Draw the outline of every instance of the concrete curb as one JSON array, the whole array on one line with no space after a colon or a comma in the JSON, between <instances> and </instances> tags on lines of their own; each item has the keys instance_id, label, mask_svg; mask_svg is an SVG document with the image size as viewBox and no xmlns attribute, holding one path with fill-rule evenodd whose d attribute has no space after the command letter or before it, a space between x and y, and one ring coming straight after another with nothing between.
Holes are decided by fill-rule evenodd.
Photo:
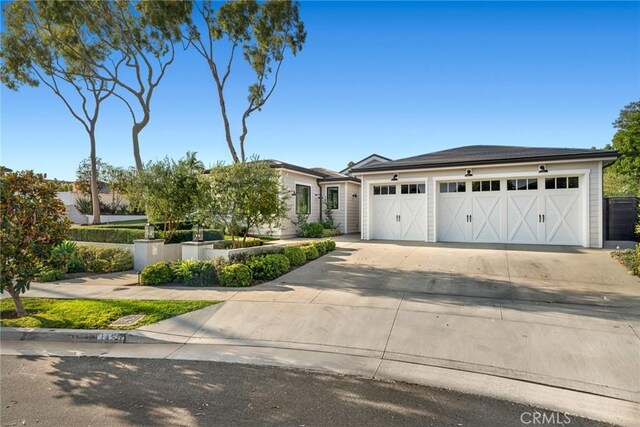
<instances>
[{"instance_id":1,"label":"concrete curb","mask_svg":"<svg viewBox=\"0 0 640 427\"><path fill-rule=\"evenodd\" d=\"M57 342L88 343L129 343L144 344L167 343L167 340L156 339L146 336L134 333L134 330L92 330L70 329L27 328L20 328L2 327L0 330L0 341L34 341Z\"/></svg>"}]
</instances>

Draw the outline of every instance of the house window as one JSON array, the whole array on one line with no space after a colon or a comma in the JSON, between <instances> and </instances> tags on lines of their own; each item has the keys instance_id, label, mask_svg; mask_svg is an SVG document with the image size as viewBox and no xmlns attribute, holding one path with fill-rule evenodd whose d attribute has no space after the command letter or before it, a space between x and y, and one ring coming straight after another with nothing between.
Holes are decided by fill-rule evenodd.
<instances>
[{"instance_id":1,"label":"house window","mask_svg":"<svg viewBox=\"0 0 640 427\"><path fill-rule=\"evenodd\" d=\"M501 186L499 180L486 180L482 181L472 181L472 191L476 192L483 191L481 192L494 191L500 191Z\"/></svg>"},{"instance_id":2,"label":"house window","mask_svg":"<svg viewBox=\"0 0 640 427\"><path fill-rule=\"evenodd\" d=\"M447 182L443 182L441 183L440 184L440 193L446 193L465 192L466 190L466 183L464 182L453 182L445 183Z\"/></svg>"},{"instance_id":3,"label":"house window","mask_svg":"<svg viewBox=\"0 0 640 427\"><path fill-rule=\"evenodd\" d=\"M381 186L373 186L373 194L376 195L395 195L396 193L396 185L383 185Z\"/></svg>"},{"instance_id":4,"label":"house window","mask_svg":"<svg viewBox=\"0 0 640 427\"><path fill-rule=\"evenodd\" d=\"M579 177L558 177L554 178L545 178L545 189L574 189L579 188Z\"/></svg>"},{"instance_id":5,"label":"house window","mask_svg":"<svg viewBox=\"0 0 640 427\"><path fill-rule=\"evenodd\" d=\"M296 214L310 214L311 206L311 187L303 185L296 185Z\"/></svg>"},{"instance_id":6,"label":"house window","mask_svg":"<svg viewBox=\"0 0 640 427\"><path fill-rule=\"evenodd\" d=\"M327 190L327 204L328 208L334 210L339 208L339 199L338 194L339 188L337 187L328 187Z\"/></svg>"},{"instance_id":7,"label":"house window","mask_svg":"<svg viewBox=\"0 0 640 427\"><path fill-rule=\"evenodd\" d=\"M508 179L507 182L507 191L530 190L538 190L538 179Z\"/></svg>"}]
</instances>

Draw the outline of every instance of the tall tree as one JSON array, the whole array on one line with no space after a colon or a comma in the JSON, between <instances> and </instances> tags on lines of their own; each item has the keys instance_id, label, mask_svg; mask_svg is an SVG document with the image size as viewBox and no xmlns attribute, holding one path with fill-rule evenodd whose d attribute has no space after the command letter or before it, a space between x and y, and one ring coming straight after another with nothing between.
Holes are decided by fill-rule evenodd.
<instances>
[{"instance_id":1,"label":"tall tree","mask_svg":"<svg viewBox=\"0 0 640 427\"><path fill-rule=\"evenodd\" d=\"M57 197L57 184L46 180L44 175L36 174L32 171L18 172L8 172L0 166L0 209L1 213L0 230L0 292L7 291L13 299L18 318L27 314L20 300L20 294L29 289L30 283L40 271L41 267L47 263L54 246L62 242L69 227L69 222L66 218L64 205Z\"/></svg>"},{"instance_id":2,"label":"tall tree","mask_svg":"<svg viewBox=\"0 0 640 427\"><path fill-rule=\"evenodd\" d=\"M74 118L81 123L88 136L90 143L90 184L94 216L93 224L100 223L96 157L96 128L102 103L113 93L115 84L95 77L89 63L103 61L109 54L109 49L98 40L92 37L88 28L81 23L80 2L41 2L19 1L5 4L4 10L5 29L0 38L0 57L2 61L0 68L0 80L10 89L17 90L23 85L38 86L42 83L51 89L64 104ZM82 55L77 54L81 45L86 54Z\"/></svg>"},{"instance_id":3,"label":"tall tree","mask_svg":"<svg viewBox=\"0 0 640 427\"><path fill-rule=\"evenodd\" d=\"M95 37L114 52L110 59L97 58L91 54L90 46L84 46L80 54L90 60L96 77L103 81L117 85L115 95L125 103L132 117L132 128L131 132L135 164L138 171L143 170L143 163L140 153L139 135L150 122L152 97L175 57L175 43L181 39L183 26L190 18L192 7L191 2L178 0L114 1L94 0L83 3L83 20L95 33ZM124 71L116 65L124 63Z\"/></svg>"},{"instance_id":4,"label":"tall tree","mask_svg":"<svg viewBox=\"0 0 640 427\"><path fill-rule=\"evenodd\" d=\"M276 0L269 0L262 2L251 0L226 2L216 9L216 3L210 0L195 2L195 20L190 23L188 37L190 44L206 61L214 81L224 127L226 141L234 163L246 161L245 140L248 132L247 121L252 113L261 109L272 95L278 83L279 72L287 50L295 56L302 48L306 38L306 33L299 15L299 6L297 2ZM241 130L236 144L232 135L225 90L237 52L240 48L244 59L255 73L255 82L250 85L247 105L240 117ZM230 47L230 52L226 58L217 57L219 52L213 48L225 41Z\"/></svg>"},{"instance_id":5,"label":"tall tree","mask_svg":"<svg viewBox=\"0 0 640 427\"><path fill-rule=\"evenodd\" d=\"M619 175L628 177L636 182L640 182L640 101L635 102L631 102L622 109L618 118L614 121L613 126L617 129L612 141L606 148L618 150L620 154L619 159L610 167L612 172Z\"/></svg>"}]
</instances>

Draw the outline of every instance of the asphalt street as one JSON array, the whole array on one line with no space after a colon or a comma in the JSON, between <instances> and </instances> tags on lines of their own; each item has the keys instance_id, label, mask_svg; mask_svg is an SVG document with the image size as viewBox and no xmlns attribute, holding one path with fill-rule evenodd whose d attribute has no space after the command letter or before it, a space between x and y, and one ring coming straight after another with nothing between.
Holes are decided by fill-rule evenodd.
<instances>
[{"instance_id":1,"label":"asphalt street","mask_svg":"<svg viewBox=\"0 0 640 427\"><path fill-rule=\"evenodd\" d=\"M375 425L487 426L550 425L595 426L604 424L513 403L440 389L402 383L391 383L353 377L321 374L300 370L196 361L129 359L108 359L84 357L51 357L3 356L1 362L1 422L3 426L97 426L164 425L191 426L276 425L280 426Z\"/></svg>"}]
</instances>

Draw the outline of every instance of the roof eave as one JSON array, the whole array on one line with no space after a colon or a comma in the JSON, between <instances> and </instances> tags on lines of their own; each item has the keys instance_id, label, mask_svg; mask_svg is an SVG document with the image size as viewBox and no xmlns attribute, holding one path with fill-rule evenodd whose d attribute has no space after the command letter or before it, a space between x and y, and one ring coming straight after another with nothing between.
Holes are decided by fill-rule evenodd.
<instances>
[{"instance_id":1,"label":"roof eave","mask_svg":"<svg viewBox=\"0 0 640 427\"><path fill-rule=\"evenodd\" d=\"M561 156L547 156L527 157L507 159L480 160L459 162L410 164L402 165L384 165L367 168L352 169L351 173L360 173L414 169L424 169L443 168L462 167L484 165L493 165L548 161L578 161L598 158L615 160L618 156L618 151L607 151L606 153L600 152L567 155Z\"/></svg>"}]
</instances>

